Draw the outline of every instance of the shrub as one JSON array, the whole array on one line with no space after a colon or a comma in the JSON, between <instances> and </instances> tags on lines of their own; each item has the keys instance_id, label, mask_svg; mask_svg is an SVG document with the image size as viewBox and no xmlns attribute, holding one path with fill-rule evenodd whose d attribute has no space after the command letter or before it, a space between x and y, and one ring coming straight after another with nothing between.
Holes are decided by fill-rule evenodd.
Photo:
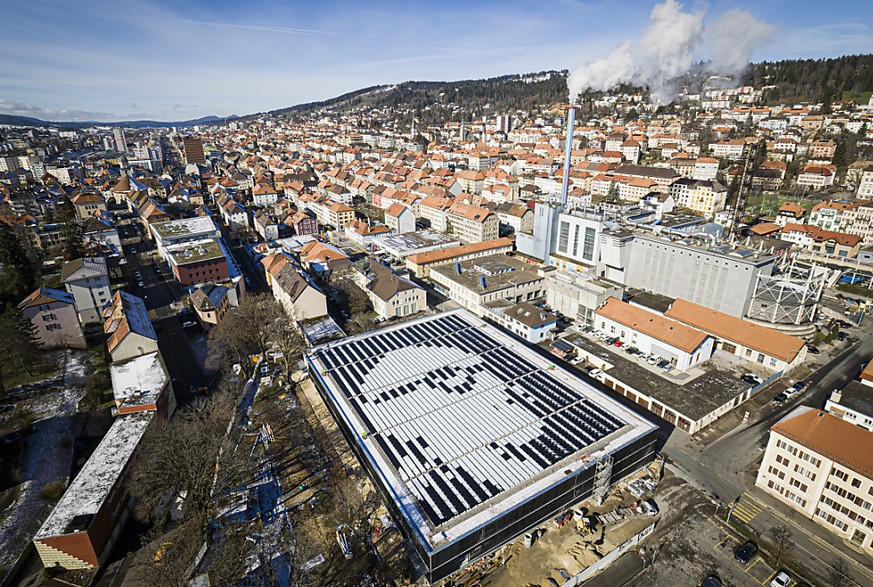
<instances>
[{"instance_id":1,"label":"shrub","mask_svg":"<svg viewBox=\"0 0 873 587\"><path fill-rule=\"evenodd\" d=\"M66 485L64 481L53 481L55 482L50 482L43 486L40 492L43 498L55 501L59 500L66 488Z\"/></svg>"}]
</instances>

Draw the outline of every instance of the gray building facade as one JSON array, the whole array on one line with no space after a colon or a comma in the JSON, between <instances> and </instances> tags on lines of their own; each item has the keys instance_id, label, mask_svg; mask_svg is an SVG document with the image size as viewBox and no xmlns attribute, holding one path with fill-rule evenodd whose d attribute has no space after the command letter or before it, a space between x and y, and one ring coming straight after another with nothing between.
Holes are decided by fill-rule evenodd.
<instances>
[{"instance_id":1,"label":"gray building facade","mask_svg":"<svg viewBox=\"0 0 873 587\"><path fill-rule=\"evenodd\" d=\"M744 317L748 312L759 274L771 276L776 257L745 250L733 250L729 247L704 247L696 246L684 241L673 241L664 238L636 235L625 278L626 286L650 291L675 298L682 298L739 318Z\"/></svg>"}]
</instances>

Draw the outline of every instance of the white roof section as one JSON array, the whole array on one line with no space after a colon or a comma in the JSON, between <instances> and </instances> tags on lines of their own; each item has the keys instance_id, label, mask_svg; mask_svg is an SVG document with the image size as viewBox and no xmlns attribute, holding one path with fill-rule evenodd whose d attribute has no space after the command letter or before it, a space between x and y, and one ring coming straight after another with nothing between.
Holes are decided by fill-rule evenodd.
<instances>
[{"instance_id":1,"label":"white roof section","mask_svg":"<svg viewBox=\"0 0 873 587\"><path fill-rule=\"evenodd\" d=\"M220 236L220 232L211 217L207 216L197 216L197 217L174 220L151 225L152 230L160 239L163 243L170 243L179 240L191 240L195 238L214 237Z\"/></svg>"},{"instance_id":2,"label":"white roof section","mask_svg":"<svg viewBox=\"0 0 873 587\"><path fill-rule=\"evenodd\" d=\"M373 238L372 242L376 248L396 257L405 257L410 255L438 250L460 245L461 241L443 233L424 229L412 233L392 234L381 235Z\"/></svg>"},{"instance_id":3,"label":"white roof section","mask_svg":"<svg viewBox=\"0 0 873 587\"><path fill-rule=\"evenodd\" d=\"M82 469L73 481L35 536L34 540L85 531L121 476L154 415L152 412L143 412L117 418Z\"/></svg>"},{"instance_id":4,"label":"white roof section","mask_svg":"<svg viewBox=\"0 0 873 587\"><path fill-rule=\"evenodd\" d=\"M169 377L158 352L155 352L139 356L121 363L113 362L110 366L110 374L112 382L113 394L117 405L123 408L156 404L161 392L168 383Z\"/></svg>"},{"instance_id":5,"label":"white roof section","mask_svg":"<svg viewBox=\"0 0 873 587\"><path fill-rule=\"evenodd\" d=\"M566 475L594 465L601 454L613 451L651 431L655 426L507 335L464 310L456 310L392 326L313 349L307 358L331 399L407 519L433 551L562 480Z\"/></svg>"}]
</instances>

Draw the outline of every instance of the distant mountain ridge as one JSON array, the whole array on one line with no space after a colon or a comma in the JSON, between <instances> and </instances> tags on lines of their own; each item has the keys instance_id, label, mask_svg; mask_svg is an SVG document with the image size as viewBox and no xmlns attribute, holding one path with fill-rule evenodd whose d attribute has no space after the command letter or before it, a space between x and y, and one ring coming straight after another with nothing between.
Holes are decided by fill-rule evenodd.
<instances>
[{"instance_id":1,"label":"distant mountain ridge","mask_svg":"<svg viewBox=\"0 0 873 587\"><path fill-rule=\"evenodd\" d=\"M31 117L4 114L0 114L0 125L12 125L46 127L75 128L84 128L92 126L107 126L129 128L158 128L185 127L229 121L237 118L236 114L227 117L207 116L192 120L169 122L144 120L109 122L93 121L47 121Z\"/></svg>"}]
</instances>

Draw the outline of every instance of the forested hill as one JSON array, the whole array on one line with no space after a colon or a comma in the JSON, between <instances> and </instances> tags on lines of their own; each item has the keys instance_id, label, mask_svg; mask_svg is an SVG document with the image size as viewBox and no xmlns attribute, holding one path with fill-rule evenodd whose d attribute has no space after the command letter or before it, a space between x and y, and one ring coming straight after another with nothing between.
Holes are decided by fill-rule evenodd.
<instances>
[{"instance_id":1,"label":"forested hill","mask_svg":"<svg viewBox=\"0 0 873 587\"><path fill-rule=\"evenodd\" d=\"M419 122L426 122L427 114L436 105L448 108L456 106L467 112L474 111L484 113L486 104L489 112L496 114L518 110L527 110L544 105L567 101L566 71L548 71L521 75L508 75L494 78L448 82L410 81L395 85L376 86L356 91L328 100L303 104L275 111L272 114L290 114L309 111L325 107L346 111L360 107L381 108L395 108L399 107L416 110Z\"/></svg>"},{"instance_id":2,"label":"forested hill","mask_svg":"<svg viewBox=\"0 0 873 587\"><path fill-rule=\"evenodd\" d=\"M852 100L866 102L873 91L873 54L845 56L831 59L786 60L775 62L763 62L750 65L744 74L742 80L742 85L753 85L757 87L772 85L777 86L767 93L767 102L830 102L842 100Z\"/></svg>"}]
</instances>

